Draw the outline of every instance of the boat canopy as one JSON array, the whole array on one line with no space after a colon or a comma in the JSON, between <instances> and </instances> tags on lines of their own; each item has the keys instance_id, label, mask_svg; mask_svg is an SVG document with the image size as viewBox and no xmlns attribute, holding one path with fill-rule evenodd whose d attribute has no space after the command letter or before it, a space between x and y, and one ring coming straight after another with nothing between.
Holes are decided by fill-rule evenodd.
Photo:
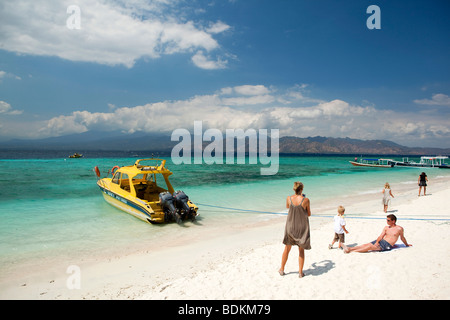
<instances>
[{"instance_id":1,"label":"boat canopy","mask_svg":"<svg viewBox=\"0 0 450 320\"><path fill-rule=\"evenodd\" d=\"M448 157L446 156L436 156L434 157L422 156L421 159L428 160L441 160L448 159Z\"/></svg>"},{"instance_id":2,"label":"boat canopy","mask_svg":"<svg viewBox=\"0 0 450 320\"><path fill-rule=\"evenodd\" d=\"M448 158L447 156L436 156L432 157L428 156L422 156L421 159L420 163L430 163L433 165L441 165L445 164L444 161L445 159L449 159Z\"/></svg>"},{"instance_id":3,"label":"boat canopy","mask_svg":"<svg viewBox=\"0 0 450 320\"><path fill-rule=\"evenodd\" d=\"M377 158L363 158L362 161L395 161L391 159Z\"/></svg>"},{"instance_id":4,"label":"boat canopy","mask_svg":"<svg viewBox=\"0 0 450 320\"><path fill-rule=\"evenodd\" d=\"M120 172L128 174L130 177L134 177L139 174L161 174L165 176L169 176L173 173L165 167L166 160L160 159L156 159L150 158L152 159L143 159L137 160L133 166L126 166L120 168ZM143 165L139 163L142 161L153 161L152 165Z\"/></svg>"},{"instance_id":5,"label":"boat canopy","mask_svg":"<svg viewBox=\"0 0 450 320\"><path fill-rule=\"evenodd\" d=\"M173 173L165 167L166 160L153 158L151 159L141 159L136 161L134 165L121 167L115 172L112 178L112 183L118 184L123 189L131 193L132 196L136 196L137 192L134 185L141 183L149 182L157 184L172 193L175 191L167 178ZM142 161L152 161L152 165L143 165L139 163ZM157 175L162 175L164 182L161 186L161 180L157 181Z\"/></svg>"}]
</instances>

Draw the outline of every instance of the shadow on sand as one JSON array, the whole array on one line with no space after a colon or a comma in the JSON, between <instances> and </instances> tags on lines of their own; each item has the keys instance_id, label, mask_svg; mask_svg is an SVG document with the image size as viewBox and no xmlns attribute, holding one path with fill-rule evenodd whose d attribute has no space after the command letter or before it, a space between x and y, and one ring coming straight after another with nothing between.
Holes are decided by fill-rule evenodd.
<instances>
[{"instance_id":1,"label":"shadow on sand","mask_svg":"<svg viewBox=\"0 0 450 320\"><path fill-rule=\"evenodd\" d=\"M313 263L309 269L305 270L304 269L305 276L310 275L314 276L318 276L326 273L335 267L335 263L333 261L329 260L324 260L322 261Z\"/></svg>"}]
</instances>

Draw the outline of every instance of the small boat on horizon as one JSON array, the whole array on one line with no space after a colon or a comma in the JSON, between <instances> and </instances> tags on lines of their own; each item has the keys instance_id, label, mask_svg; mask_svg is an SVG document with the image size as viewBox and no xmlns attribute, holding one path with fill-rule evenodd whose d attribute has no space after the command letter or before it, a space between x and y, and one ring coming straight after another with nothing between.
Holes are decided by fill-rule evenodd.
<instances>
[{"instance_id":1,"label":"small boat on horizon","mask_svg":"<svg viewBox=\"0 0 450 320\"><path fill-rule=\"evenodd\" d=\"M188 196L182 191L175 191L168 178L173 173L165 167L166 160L150 158L152 159L138 159L133 165L124 167L114 166L108 174L112 172L112 178L100 178L100 172L97 166L94 169L98 179L97 184L102 192L104 199L110 204L121 210L126 212L148 223L161 223L175 221L179 223L187 219L194 221L198 215L198 207L190 201ZM141 162L148 162L151 161L151 164L141 164Z\"/></svg>"},{"instance_id":2,"label":"small boat on horizon","mask_svg":"<svg viewBox=\"0 0 450 320\"><path fill-rule=\"evenodd\" d=\"M368 167L389 168L394 167L395 163L395 161L391 159L375 158L363 158L359 159L359 161L356 157L354 161L348 161L354 166Z\"/></svg>"},{"instance_id":3,"label":"small boat on horizon","mask_svg":"<svg viewBox=\"0 0 450 320\"><path fill-rule=\"evenodd\" d=\"M74 154L69 156L69 158L79 158L83 157L83 154L75 153Z\"/></svg>"}]
</instances>

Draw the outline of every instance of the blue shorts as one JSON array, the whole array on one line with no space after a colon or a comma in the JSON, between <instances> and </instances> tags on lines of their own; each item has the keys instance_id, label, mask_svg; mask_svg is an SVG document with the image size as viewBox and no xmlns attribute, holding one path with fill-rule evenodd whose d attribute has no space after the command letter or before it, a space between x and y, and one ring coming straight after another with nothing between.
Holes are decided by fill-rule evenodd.
<instances>
[{"instance_id":1,"label":"blue shorts","mask_svg":"<svg viewBox=\"0 0 450 320\"><path fill-rule=\"evenodd\" d=\"M392 245L385 240L383 238L379 243L380 248L381 250L379 251L388 251L392 249ZM376 242L376 239L375 241L370 242L373 244L377 243Z\"/></svg>"}]
</instances>

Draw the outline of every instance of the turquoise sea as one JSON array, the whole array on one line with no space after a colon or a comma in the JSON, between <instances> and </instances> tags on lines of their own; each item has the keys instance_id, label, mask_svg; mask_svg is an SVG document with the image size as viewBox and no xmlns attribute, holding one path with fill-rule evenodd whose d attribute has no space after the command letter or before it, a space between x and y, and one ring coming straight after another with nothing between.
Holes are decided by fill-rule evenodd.
<instances>
[{"instance_id":1,"label":"turquoise sea","mask_svg":"<svg viewBox=\"0 0 450 320\"><path fill-rule=\"evenodd\" d=\"M168 156L166 165L174 173L170 178L175 190L183 190L198 207L200 215L196 223L151 225L117 209L105 202L96 183L97 179L93 169L97 165L103 176L115 165L123 166L132 164L139 158L152 157L145 153L134 155L109 152L86 152L84 158L72 159L62 152L0 152L0 272L23 265L55 259L66 259L87 258L101 253L106 255L139 246L151 251L155 244L175 239L184 234L207 228L220 230L220 226L234 224L255 219L264 219L273 213L285 211L285 196L292 194L293 181L302 181L305 186L304 192L311 200L313 211L325 202L339 204L339 198L349 195L379 192L388 180L391 185L415 183L422 169L408 168L394 168L384 169L354 167L347 162L355 156L281 156L278 175L271 176L260 176L261 165L238 164L208 165L174 165ZM426 168L429 180L441 176L450 176L450 170Z\"/></svg>"}]
</instances>

